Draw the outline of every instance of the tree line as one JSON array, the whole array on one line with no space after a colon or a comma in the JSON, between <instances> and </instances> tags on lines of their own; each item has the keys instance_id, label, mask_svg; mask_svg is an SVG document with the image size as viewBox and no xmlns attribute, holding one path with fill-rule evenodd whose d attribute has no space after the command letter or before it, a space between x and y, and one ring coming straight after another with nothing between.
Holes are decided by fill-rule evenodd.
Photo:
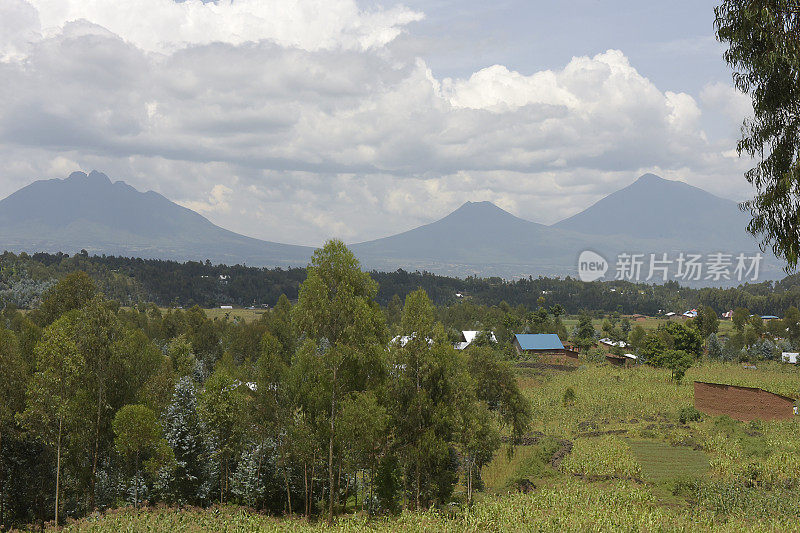
<instances>
[{"instance_id":1,"label":"tree line","mask_svg":"<svg viewBox=\"0 0 800 533\"><path fill-rule=\"evenodd\" d=\"M531 417L529 405L517 386L513 371L495 347L483 344L457 352L427 293L420 288L408 294L393 318L375 301L379 286L342 242L332 241L314 254L293 305L284 294L271 309L252 322L208 318L199 307L163 311L152 303L126 307L99 291L97 282L84 271L72 271L44 290L40 303L26 313L7 305L0 315L0 526L73 518L114 506L151 504L194 505L234 502L270 513L295 513L331 519L338 513L363 509L373 513L393 513L405 508L423 508L448 502L459 479L465 483L468 501L481 486L480 469L498 452L503 436L512 442L526 431Z\"/></svg>"},{"instance_id":2,"label":"tree line","mask_svg":"<svg viewBox=\"0 0 800 533\"><path fill-rule=\"evenodd\" d=\"M742 306L754 313L782 315L789 307L800 307L800 275L795 274L776 282L750 283L731 288L690 288L673 281L660 285L618 281L586 283L572 278L527 278L515 280L472 277L461 279L421 272L409 272L399 269L394 272L370 272L371 277L379 284L375 299L382 307L388 306L396 295L401 301L417 288L423 288L436 306L455 306L466 300L478 305L498 306L504 303L512 307L522 306L531 312L543 306L561 306L567 314L575 314L584 309L599 313L645 314L653 316L670 311L679 312L708 305L719 314ZM0 255L0 305L14 305L20 308L35 307L46 289L67 273L82 271L88 273L105 295L127 306L151 301L162 307L217 307L221 305L250 306L274 306L282 294L294 302L298 298L300 285L306 278L306 269L257 268L240 265L231 266L191 261L183 263L172 261L121 257L38 253L32 255L7 253Z\"/></svg>"}]
</instances>

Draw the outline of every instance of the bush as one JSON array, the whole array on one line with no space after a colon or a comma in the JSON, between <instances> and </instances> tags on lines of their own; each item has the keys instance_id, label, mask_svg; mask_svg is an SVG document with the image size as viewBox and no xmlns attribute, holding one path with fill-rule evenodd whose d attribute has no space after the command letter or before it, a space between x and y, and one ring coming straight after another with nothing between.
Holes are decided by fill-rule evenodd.
<instances>
[{"instance_id":1,"label":"bush","mask_svg":"<svg viewBox=\"0 0 800 533\"><path fill-rule=\"evenodd\" d=\"M679 422L682 424L686 424L691 421L700 421L703 415L692 405L682 408L679 414Z\"/></svg>"},{"instance_id":2,"label":"bush","mask_svg":"<svg viewBox=\"0 0 800 533\"><path fill-rule=\"evenodd\" d=\"M568 387L565 391L562 398L562 405L566 407L566 406L570 406L575 404L576 397L576 393L572 387Z\"/></svg>"}]
</instances>

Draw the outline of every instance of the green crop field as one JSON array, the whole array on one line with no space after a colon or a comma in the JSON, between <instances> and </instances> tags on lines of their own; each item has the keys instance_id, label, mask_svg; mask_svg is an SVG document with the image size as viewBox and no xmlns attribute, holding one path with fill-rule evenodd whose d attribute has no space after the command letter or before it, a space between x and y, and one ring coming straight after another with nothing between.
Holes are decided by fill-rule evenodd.
<instances>
[{"instance_id":1,"label":"green crop field","mask_svg":"<svg viewBox=\"0 0 800 533\"><path fill-rule=\"evenodd\" d=\"M634 439L628 443L635 458L641 466L643 479L650 482L658 483L678 478L704 477L709 467L709 460L707 454L701 450L697 450L686 446L674 446L664 442L653 440L644 440Z\"/></svg>"}]
</instances>

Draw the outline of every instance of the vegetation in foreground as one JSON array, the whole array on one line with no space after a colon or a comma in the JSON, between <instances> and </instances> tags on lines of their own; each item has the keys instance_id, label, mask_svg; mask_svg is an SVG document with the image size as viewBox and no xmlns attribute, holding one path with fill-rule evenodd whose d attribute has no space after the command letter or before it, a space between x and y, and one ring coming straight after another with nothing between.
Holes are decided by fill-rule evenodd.
<instances>
[{"instance_id":1,"label":"vegetation in foreground","mask_svg":"<svg viewBox=\"0 0 800 533\"><path fill-rule=\"evenodd\" d=\"M76 519L71 528L181 529L169 520L197 520L201 529L218 529L219 513L245 528L318 528L335 520L341 528L471 529L512 528L579 529L613 523L624 529L757 528L765 522L780 530L796 519L800 468L797 423L744 424L723 418L710 420L692 409L692 379L763 387L790 396L800 393L797 369L776 362L781 350L800 344L800 311L790 307L784 319L766 322L738 307L724 334L715 310L704 306L695 320L639 324L612 312L599 323L584 312L571 323L559 305L533 309L465 304L437 309L421 289L380 309L375 301L377 285L342 244L334 241L316 253L294 306L285 298L250 321L224 315L212 318L199 308L165 311L153 305L124 306L101 295L88 275L74 272L47 289L37 305L23 313L8 305L0 315L0 395L0 522L21 526ZM520 362L510 343L515 332L555 332L581 348L581 366L570 372L512 365ZM600 336L622 341L640 358L633 368L610 367L597 343ZM460 328L487 332L489 323L498 341L483 333L463 352L452 347ZM215 508L180 511L158 506ZM289 515L285 522L265 516Z\"/></svg>"},{"instance_id":2,"label":"vegetation in foreground","mask_svg":"<svg viewBox=\"0 0 800 533\"><path fill-rule=\"evenodd\" d=\"M548 406L544 417L532 419L532 430L511 456L504 446L480 472L484 490L471 505L466 505L463 475L451 498L453 504L422 511L403 510L396 516L371 516L364 511L337 517L333 529L343 531L654 531L800 531L800 425L799 421L743 423L723 417L681 421L683 407L691 402L691 379L676 383L667 370L644 366L626 369L591 363L573 372L520 370L519 383L528 398L540 397L539 407ZM127 507L67 524L67 531L321 531L330 529L325 520L297 516L269 517L244 507L230 505L205 509L160 507L141 509ZM702 362L688 370L687 377L706 380L725 374L736 380L750 379L798 383L798 372L789 366L764 365L754 372L734 363ZM573 446L557 465L553 460L566 441ZM565 386L576 391L572 402L563 402Z\"/></svg>"},{"instance_id":3,"label":"vegetation in foreground","mask_svg":"<svg viewBox=\"0 0 800 533\"><path fill-rule=\"evenodd\" d=\"M332 526L295 517L275 518L257 514L247 509L233 506L204 509L121 509L66 525L65 532L148 531L192 532L197 531L344 531L348 532L371 531L437 531L448 532L521 531L798 531L798 516L788 508L799 503L796 495L777 494L773 497L755 499L731 494L722 490L702 492L697 507L662 505L649 487L632 482L613 481L602 484L588 484L579 480L567 480L529 493L519 493L483 499L471 507L447 512L435 511L405 511L396 517L370 518L361 515L338 518ZM749 508L761 505L769 508Z\"/></svg>"}]
</instances>

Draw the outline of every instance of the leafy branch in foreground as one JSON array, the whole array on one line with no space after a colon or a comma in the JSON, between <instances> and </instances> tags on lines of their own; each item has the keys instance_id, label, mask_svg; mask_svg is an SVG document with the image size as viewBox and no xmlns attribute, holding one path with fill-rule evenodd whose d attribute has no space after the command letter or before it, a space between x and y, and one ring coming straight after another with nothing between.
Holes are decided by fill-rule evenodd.
<instances>
[{"instance_id":1,"label":"leafy branch in foreground","mask_svg":"<svg viewBox=\"0 0 800 533\"><path fill-rule=\"evenodd\" d=\"M787 260L787 271L796 268L800 249L800 2L796 0L726 0L715 9L717 38L730 46L723 57L734 70L733 77L736 87L752 97L754 116L744 121L738 151L758 160L757 164L744 175L756 189L756 198L742 204L743 210L748 210L753 218L747 228L754 236L762 238L762 247L771 246L775 254Z\"/></svg>"}]
</instances>

